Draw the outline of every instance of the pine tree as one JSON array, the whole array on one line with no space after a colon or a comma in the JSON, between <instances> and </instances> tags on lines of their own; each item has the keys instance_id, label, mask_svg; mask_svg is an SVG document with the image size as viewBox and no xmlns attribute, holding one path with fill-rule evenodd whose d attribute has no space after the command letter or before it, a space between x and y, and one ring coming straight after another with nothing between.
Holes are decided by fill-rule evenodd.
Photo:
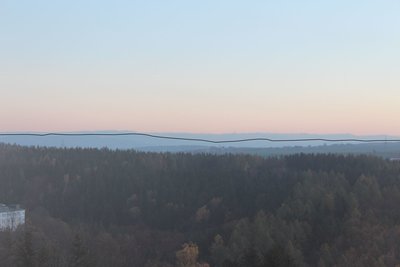
<instances>
[{"instance_id":1,"label":"pine tree","mask_svg":"<svg viewBox=\"0 0 400 267\"><path fill-rule=\"evenodd\" d=\"M81 235L77 233L76 235L75 233L74 239L72 245L72 250L71 267L86 267L90 266L88 258L88 250L84 244Z\"/></svg>"},{"instance_id":2,"label":"pine tree","mask_svg":"<svg viewBox=\"0 0 400 267\"><path fill-rule=\"evenodd\" d=\"M29 229L25 229L22 236L17 242L16 244L15 261L16 266L21 267L34 267L35 265L35 252L33 248L33 235L31 230Z\"/></svg>"}]
</instances>

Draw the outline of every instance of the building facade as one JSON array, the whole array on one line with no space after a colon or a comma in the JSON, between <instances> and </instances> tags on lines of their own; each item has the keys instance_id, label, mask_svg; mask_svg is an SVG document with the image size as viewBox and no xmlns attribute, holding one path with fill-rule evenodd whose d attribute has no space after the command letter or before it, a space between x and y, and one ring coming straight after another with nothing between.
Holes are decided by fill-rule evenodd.
<instances>
[{"instance_id":1,"label":"building facade","mask_svg":"<svg viewBox=\"0 0 400 267\"><path fill-rule=\"evenodd\" d=\"M9 230L15 230L19 225L23 225L25 222L25 210L19 207L21 206L17 205L10 205L0 204L0 231Z\"/></svg>"}]
</instances>

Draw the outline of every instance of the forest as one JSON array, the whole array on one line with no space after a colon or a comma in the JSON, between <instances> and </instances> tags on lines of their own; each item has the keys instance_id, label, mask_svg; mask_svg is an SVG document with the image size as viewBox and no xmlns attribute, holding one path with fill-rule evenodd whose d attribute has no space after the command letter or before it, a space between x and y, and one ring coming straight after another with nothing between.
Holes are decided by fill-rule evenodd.
<instances>
[{"instance_id":1,"label":"forest","mask_svg":"<svg viewBox=\"0 0 400 267\"><path fill-rule=\"evenodd\" d=\"M130 150L45 148L0 144L0 203L22 205L26 210L26 224L15 231L0 231L0 266L34 267L38 266L161 267L214 267L355 266L400 266L400 162L366 155L302 154L272 157L240 154L225 154L153 153Z\"/></svg>"}]
</instances>

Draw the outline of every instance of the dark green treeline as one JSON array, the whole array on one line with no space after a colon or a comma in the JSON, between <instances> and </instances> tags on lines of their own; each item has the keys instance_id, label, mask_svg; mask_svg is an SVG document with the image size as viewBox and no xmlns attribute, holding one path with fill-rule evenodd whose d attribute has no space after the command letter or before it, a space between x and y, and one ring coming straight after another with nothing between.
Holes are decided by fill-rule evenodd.
<instances>
[{"instance_id":1,"label":"dark green treeline","mask_svg":"<svg viewBox=\"0 0 400 267\"><path fill-rule=\"evenodd\" d=\"M3 266L160 266L247 266L395 266L400 260L400 164L369 156L308 155L297 155L278 158L266 158L243 155L205 155L142 153L131 151L117 151L90 149L68 149L34 148L6 145L0 145L0 203L21 203L27 210L27 225L15 232L0 232L0 260Z\"/></svg>"}]
</instances>

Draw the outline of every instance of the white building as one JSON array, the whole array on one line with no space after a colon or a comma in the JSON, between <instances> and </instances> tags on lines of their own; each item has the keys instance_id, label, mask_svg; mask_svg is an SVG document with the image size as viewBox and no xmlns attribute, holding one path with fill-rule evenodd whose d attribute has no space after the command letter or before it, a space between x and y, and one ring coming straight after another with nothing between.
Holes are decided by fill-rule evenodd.
<instances>
[{"instance_id":1,"label":"white building","mask_svg":"<svg viewBox=\"0 0 400 267\"><path fill-rule=\"evenodd\" d=\"M25 210L20 208L19 205L10 205L0 204L0 231L7 230L15 230L19 225L23 225L25 222Z\"/></svg>"}]
</instances>

